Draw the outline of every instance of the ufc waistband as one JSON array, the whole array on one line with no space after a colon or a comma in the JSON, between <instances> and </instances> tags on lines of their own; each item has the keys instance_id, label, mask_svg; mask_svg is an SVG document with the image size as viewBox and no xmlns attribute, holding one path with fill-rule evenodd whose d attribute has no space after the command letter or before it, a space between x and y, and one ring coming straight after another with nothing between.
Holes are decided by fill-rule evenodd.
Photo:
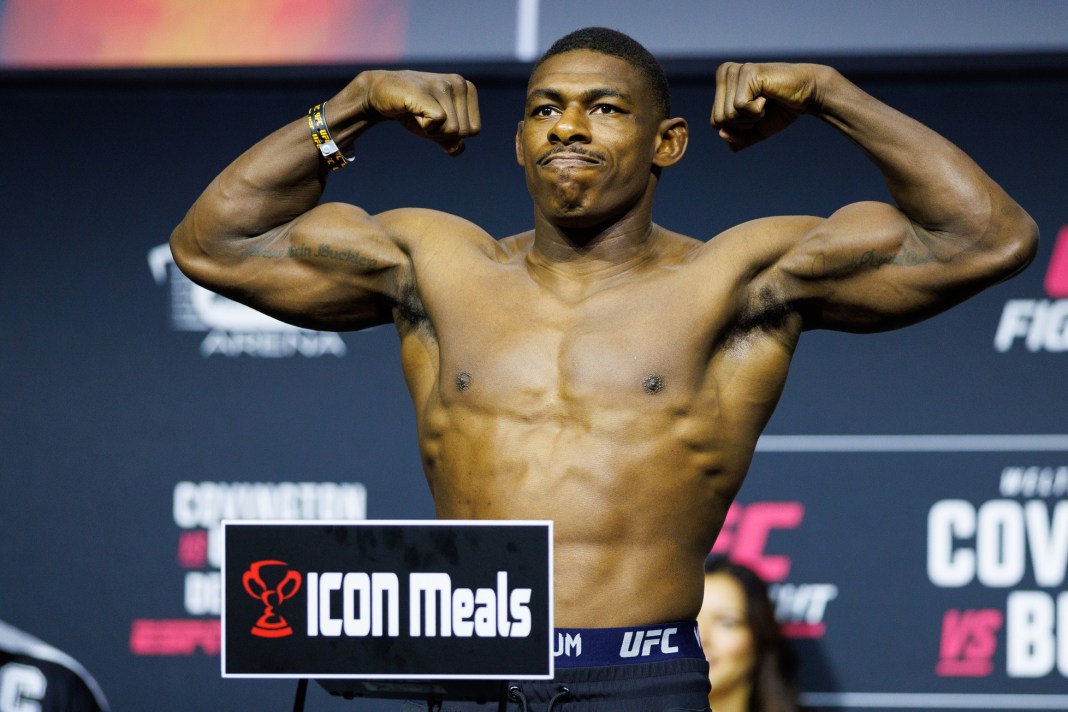
<instances>
[{"instance_id":1,"label":"ufc waistband","mask_svg":"<svg viewBox=\"0 0 1068 712\"><path fill-rule=\"evenodd\" d=\"M682 621L645 626L608 628L556 628L553 646L555 668L597 667L655 662L684 658L705 659L696 622L692 621Z\"/></svg>"}]
</instances>

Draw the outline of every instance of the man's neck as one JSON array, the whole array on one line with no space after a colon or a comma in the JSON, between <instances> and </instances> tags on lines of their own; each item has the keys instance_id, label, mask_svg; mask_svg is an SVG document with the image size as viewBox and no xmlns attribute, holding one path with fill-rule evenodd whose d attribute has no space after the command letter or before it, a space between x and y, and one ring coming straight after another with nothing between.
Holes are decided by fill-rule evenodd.
<instances>
[{"instance_id":1,"label":"man's neck","mask_svg":"<svg viewBox=\"0 0 1068 712\"><path fill-rule=\"evenodd\" d=\"M527 260L532 269L548 271L563 276L571 276L577 278L607 276L627 270L651 258L659 230L651 221L647 212L641 211L606 224L576 227L556 224L539 214L535 216L534 241Z\"/></svg>"},{"instance_id":2,"label":"man's neck","mask_svg":"<svg viewBox=\"0 0 1068 712\"><path fill-rule=\"evenodd\" d=\"M535 230L534 241L526 257L527 268L533 279L566 303L576 304L602 291L616 286L632 278L655 259L656 250L655 246L660 229L647 220L643 223L616 223L607 230L563 230L549 225Z\"/></svg>"}]
</instances>

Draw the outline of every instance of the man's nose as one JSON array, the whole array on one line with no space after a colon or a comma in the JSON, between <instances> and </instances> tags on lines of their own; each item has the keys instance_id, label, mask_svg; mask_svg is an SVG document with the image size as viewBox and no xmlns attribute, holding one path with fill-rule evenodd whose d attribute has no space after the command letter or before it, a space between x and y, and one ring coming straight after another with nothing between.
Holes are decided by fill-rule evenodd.
<instances>
[{"instance_id":1,"label":"man's nose","mask_svg":"<svg viewBox=\"0 0 1068 712\"><path fill-rule=\"evenodd\" d=\"M573 106L567 108L561 113L560 117L551 127L549 139L553 143L561 143L565 145L576 143L588 143L590 139L590 127L588 118L582 109Z\"/></svg>"}]
</instances>

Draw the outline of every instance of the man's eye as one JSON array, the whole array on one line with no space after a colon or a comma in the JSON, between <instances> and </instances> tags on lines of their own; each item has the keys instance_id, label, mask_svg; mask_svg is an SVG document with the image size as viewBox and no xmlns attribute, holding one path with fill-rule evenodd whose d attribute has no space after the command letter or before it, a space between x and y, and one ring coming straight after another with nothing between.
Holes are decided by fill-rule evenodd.
<instances>
[{"instance_id":1,"label":"man's eye","mask_svg":"<svg viewBox=\"0 0 1068 712\"><path fill-rule=\"evenodd\" d=\"M541 106L534 108L530 115L534 116L541 116L539 117L551 116L554 112L553 106Z\"/></svg>"},{"instance_id":2,"label":"man's eye","mask_svg":"<svg viewBox=\"0 0 1068 712\"><path fill-rule=\"evenodd\" d=\"M619 113L620 109L612 105L606 104L600 104L595 107L594 111L598 113L607 114Z\"/></svg>"}]
</instances>

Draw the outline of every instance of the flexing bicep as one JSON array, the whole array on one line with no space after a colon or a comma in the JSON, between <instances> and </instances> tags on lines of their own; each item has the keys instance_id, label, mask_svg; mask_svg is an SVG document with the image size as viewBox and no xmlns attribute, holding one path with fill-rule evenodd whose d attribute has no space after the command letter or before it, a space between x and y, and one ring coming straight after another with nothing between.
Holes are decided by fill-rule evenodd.
<instances>
[{"instance_id":1,"label":"flexing bicep","mask_svg":"<svg viewBox=\"0 0 1068 712\"><path fill-rule=\"evenodd\" d=\"M982 234L965 236L924 230L893 205L866 201L847 206L826 219L810 219L796 239L790 239L768 277L781 282L784 296L802 316L805 328L830 328L848 331L877 331L900 327L939 313L1004 277L1005 255L989 243Z\"/></svg>"},{"instance_id":2,"label":"flexing bicep","mask_svg":"<svg viewBox=\"0 0 1068 712\"><path fill-rule=\"evenodd\" d=\"M284 321L306 328L352 330L389 322L400 286L406 282L411 269L410 259L402 247L403 211L395 211L391 218L375 218L355 206L328 202L260 235L222 240L198 240L198 232L211 230L212 216L198 216L196 206L172 235L171 245L177 264L194 282Z\"/></svg>"}]
</instances>

